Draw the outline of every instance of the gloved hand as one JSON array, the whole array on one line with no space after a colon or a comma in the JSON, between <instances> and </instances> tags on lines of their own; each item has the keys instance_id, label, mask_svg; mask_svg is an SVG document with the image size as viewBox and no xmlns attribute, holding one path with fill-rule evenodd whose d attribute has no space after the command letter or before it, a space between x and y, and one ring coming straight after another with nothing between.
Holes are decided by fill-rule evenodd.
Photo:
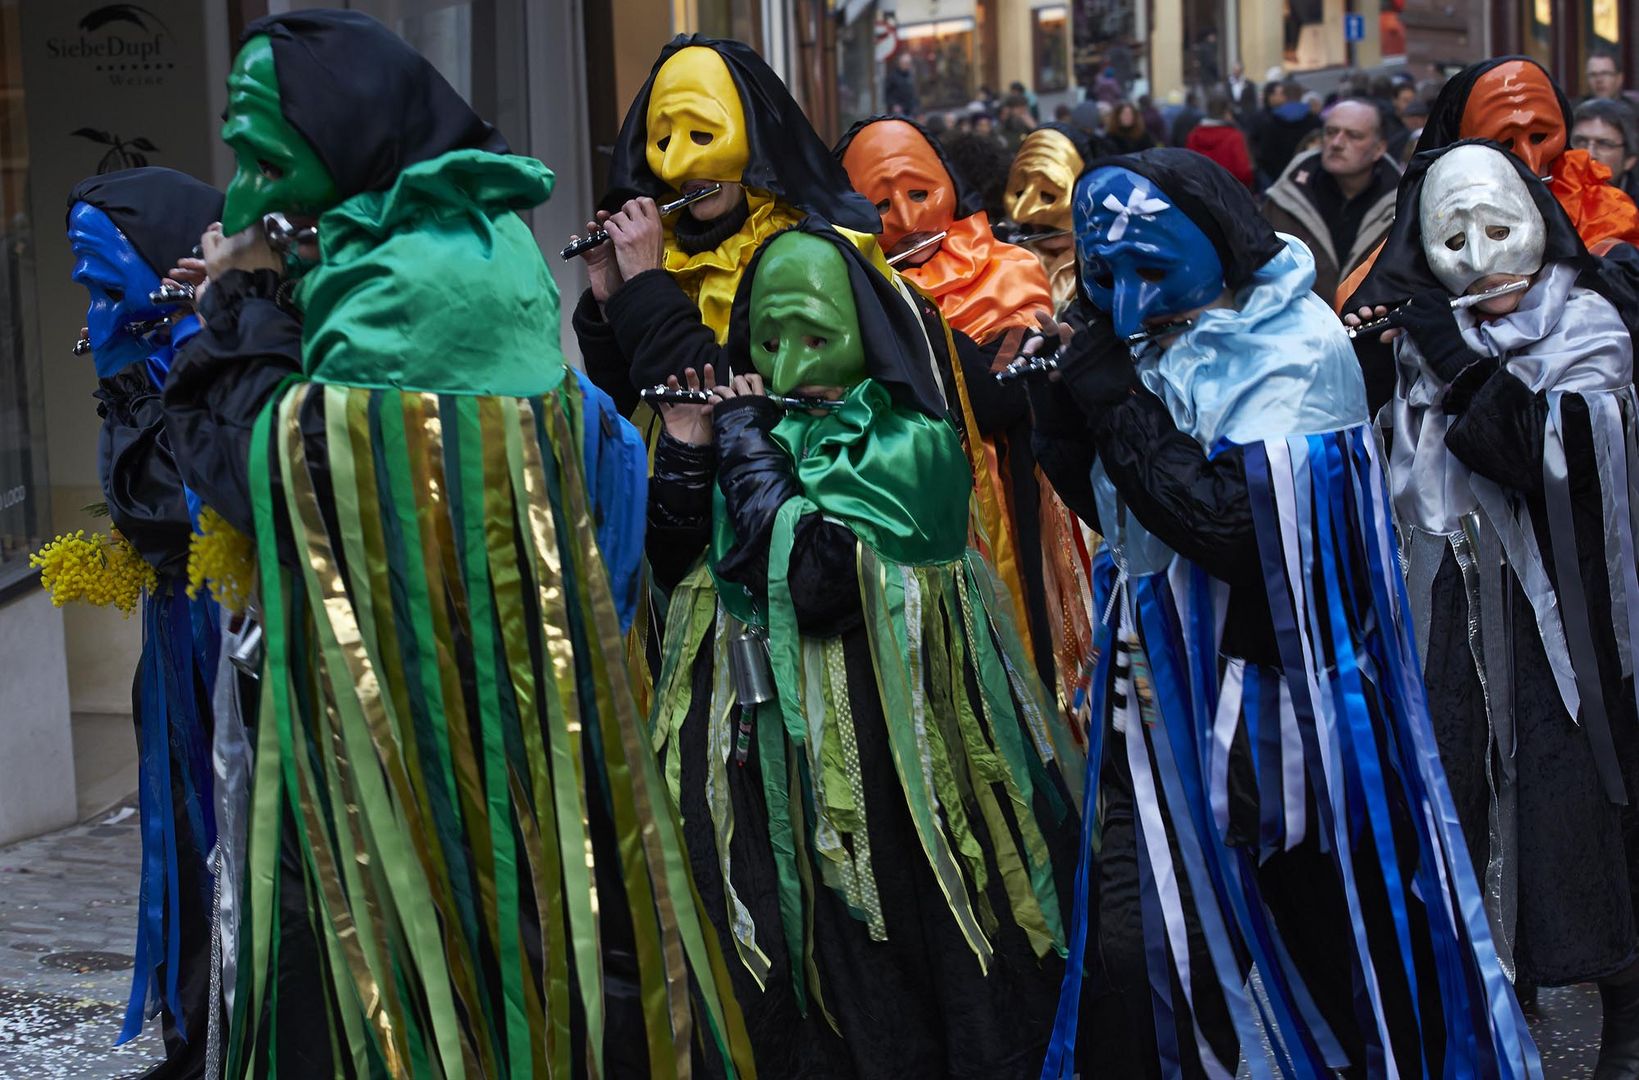
<instances>
[{"instance_id":1,"label":"gloved hand","mask_svg":"<svg viewBox=\"0 0 1639 1080\"><path fill-rule=\"evenodd\" d=\"M1138 385L1136 369L1129 348L1117 336L1108 315L1098 311L1076 332L1060 356L1058 374L1079 406L1089 412L1101 410L1124 401Z\"/></svg>"},{"instance_id":2,"label":"gloved hand","mask_svg":"<svg viewBox=\"0 0 1639 1080\"><path fill-rule=\"evenodd\" d=\"M1429 291L1416 296L1389 316L1390 325L1405 329L1424 358L1430 371L1444 384L1449 384L1468 366L1481 359L1480 355L1469 348L1464 340L1448 295L1438 291Z\"/></svg>"},{"instance_id":3,"label":"gloved hand","mask_svg":"<svg viewBox=\"0 0 1639 1080\"><path fill-rule=\"evenodd\" d=\"M792 458L770 433L785 415L781 409L760 392L731 397L715 404L712 417L719 459L718 482L738 542L717 567L720 576L745 582L758 579L766 558L768 537L780 507L789 499L801 493Z\"/></svg>"}]
</instances>

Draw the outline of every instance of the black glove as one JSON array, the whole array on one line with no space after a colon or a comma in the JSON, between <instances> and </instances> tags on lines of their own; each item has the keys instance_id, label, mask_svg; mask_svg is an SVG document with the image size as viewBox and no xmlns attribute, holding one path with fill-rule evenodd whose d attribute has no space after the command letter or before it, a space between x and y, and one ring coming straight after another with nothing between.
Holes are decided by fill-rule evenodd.
<instances>
[{"instance_id":1,"label":"black glove","mask_svg":"<svg viewBox=\"0 0 1639 1080\"><path fill-rule=\"evenodd\" d=\"M1481 359L1464 341L1448 296L1438 291L1430 291L1418 295L1389 315L1389 325L1405 329L1426 361L1431 372L1443 383L1449 384L1468 366Z\"/></svg>"},{"instance_id":2,"label":"black glove","mask_svg":"<svg viewBox=\"0 0 1639 1080\"><path fill-rule=\"evenodd\" d=\"M1136 369L1127 345L1118 338L1108 317L1099 312L1078 329L1059 357L1058 375L1078 405L1086 412L1101 411L1125 400L1138 385Z\"/></svg>"},{"instance_id":3,"label":"black glove","mask_svg":"<svg viewBox=\"0 0 1639 1080\"><path fill-rule=\"evenodd\" d=\"M1447 415L1458 416L1465 412L1475 395L1498 371L1499 363L1494 357L1475 355L1474 361L1449 382L1441 400L1441 408Z\"/></svg>"},{"instance_id":4,"label":"black glove","mask_svg":"<svg viewBox=\"0 0 1639 1080\"><path fill-rule=\"evenodd\" d=\"M791 456L772 437L772 430L783 418L783 411L765 396L743 395L718 403L712 410L719 464L718 481L738 542L718 566L718 574L747 584L760 583L765 572L768 539L778 510L789 499L801 493Z\"/></svg>"}]
</instances>

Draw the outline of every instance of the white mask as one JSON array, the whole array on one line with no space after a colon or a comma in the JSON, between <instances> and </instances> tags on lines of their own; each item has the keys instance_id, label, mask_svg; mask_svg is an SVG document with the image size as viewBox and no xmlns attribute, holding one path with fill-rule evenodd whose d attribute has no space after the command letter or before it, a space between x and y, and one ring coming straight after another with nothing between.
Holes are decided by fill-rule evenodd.
<instances>
[{"instance_id":1,"label":"white mask","mask_svg":"<svg viewBox=\"0 0 1639 1080\"><path fill-rule=\"evenodd\" d=\"M1425 256L1434 275L1452 296L1463 295L1477 280L1495 274L1530 276L1541 270L1546 244L1546 226L1525 182L1502 151L1479 145L1466 145L1447 152L1428 171L1423 184L1419 219Z\"/></svg>"}]
</instances>

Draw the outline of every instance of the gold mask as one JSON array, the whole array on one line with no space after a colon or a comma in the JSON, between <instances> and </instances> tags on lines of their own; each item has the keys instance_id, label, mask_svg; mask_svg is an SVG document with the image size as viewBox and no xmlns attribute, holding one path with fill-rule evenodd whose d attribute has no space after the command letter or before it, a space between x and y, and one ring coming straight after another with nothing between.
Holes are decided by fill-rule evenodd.
<instances>
[{"instance_id":1,"label":"gold mask","mask_svg":"<svg viewBox=\"0 0 1639 1080\"><path fill-rule=\"evenodd\" d=\"M1005 209L1011 222L1037 231L1073 229L1071 202L1075 184L1085 164L1071 140L1059 131L1042 129L1030 133L1022 142L1010 171L1004 198ZM1073 238L1067 236L1030 245L1048 275L1055 304L1061 308L1075 298L1077 285Z\"/></svg>"},{"instance_id":2,"label":"gold mask","mask_svg":"<svg viewBox=\"0 0 1639 1080\"><path fill-rule=\"evenodd\" d=\"M1084 163L1071 140L1058 131L1043 129L1032 132L1024 139L1012 164L1008 178L1004 203L1009 220L1016 224L1068 230L1072 228L1071 195Z\"/></svg>"},{"instance_id":3,"label":"gold mask","mask_svg":"<svg viewBox=\"0 0 1639 1080\"><path fill-rule=\"evenodd\" d=\"M662 65L652 84L646 119L646 161L653 174L675 191L689 180L739 182L750 156L743 104L726 61L713 48L692 45L677 52Z\"/></svg>"}]
</instances>

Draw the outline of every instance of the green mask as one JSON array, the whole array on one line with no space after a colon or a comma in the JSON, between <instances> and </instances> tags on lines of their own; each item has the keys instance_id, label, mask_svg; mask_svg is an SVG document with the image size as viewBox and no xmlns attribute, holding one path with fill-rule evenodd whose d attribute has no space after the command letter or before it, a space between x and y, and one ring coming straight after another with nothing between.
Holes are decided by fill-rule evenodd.
<instances>
[{"instance_id":1,"label":"green mask","mask_svg":"<svg viewBox=\"0 0 1639 1080\"><path fill-rule=\"evenodd\" d=\"M801 386L851 388L867 377L865 350L844 255L831 243L811 234L792 232L777 237L760 259L750 299L752 364L776 394L787 394Z\"/></svg>"},{"instance_id":2,"label":"green mask","mask_svg":"<svg viewBox=\"0 0 1639 1080\"><path fill-rule=\"evenodd\" d=\"M245 42L228 77L228 107L221 135L236 157L236 172L227 189L223 214L223 231L231 235L251 226L271 211L316 216L342 201L334 181L312 146L282 114L272 41L262 34Z\"/></svg>"}]
</instances>

